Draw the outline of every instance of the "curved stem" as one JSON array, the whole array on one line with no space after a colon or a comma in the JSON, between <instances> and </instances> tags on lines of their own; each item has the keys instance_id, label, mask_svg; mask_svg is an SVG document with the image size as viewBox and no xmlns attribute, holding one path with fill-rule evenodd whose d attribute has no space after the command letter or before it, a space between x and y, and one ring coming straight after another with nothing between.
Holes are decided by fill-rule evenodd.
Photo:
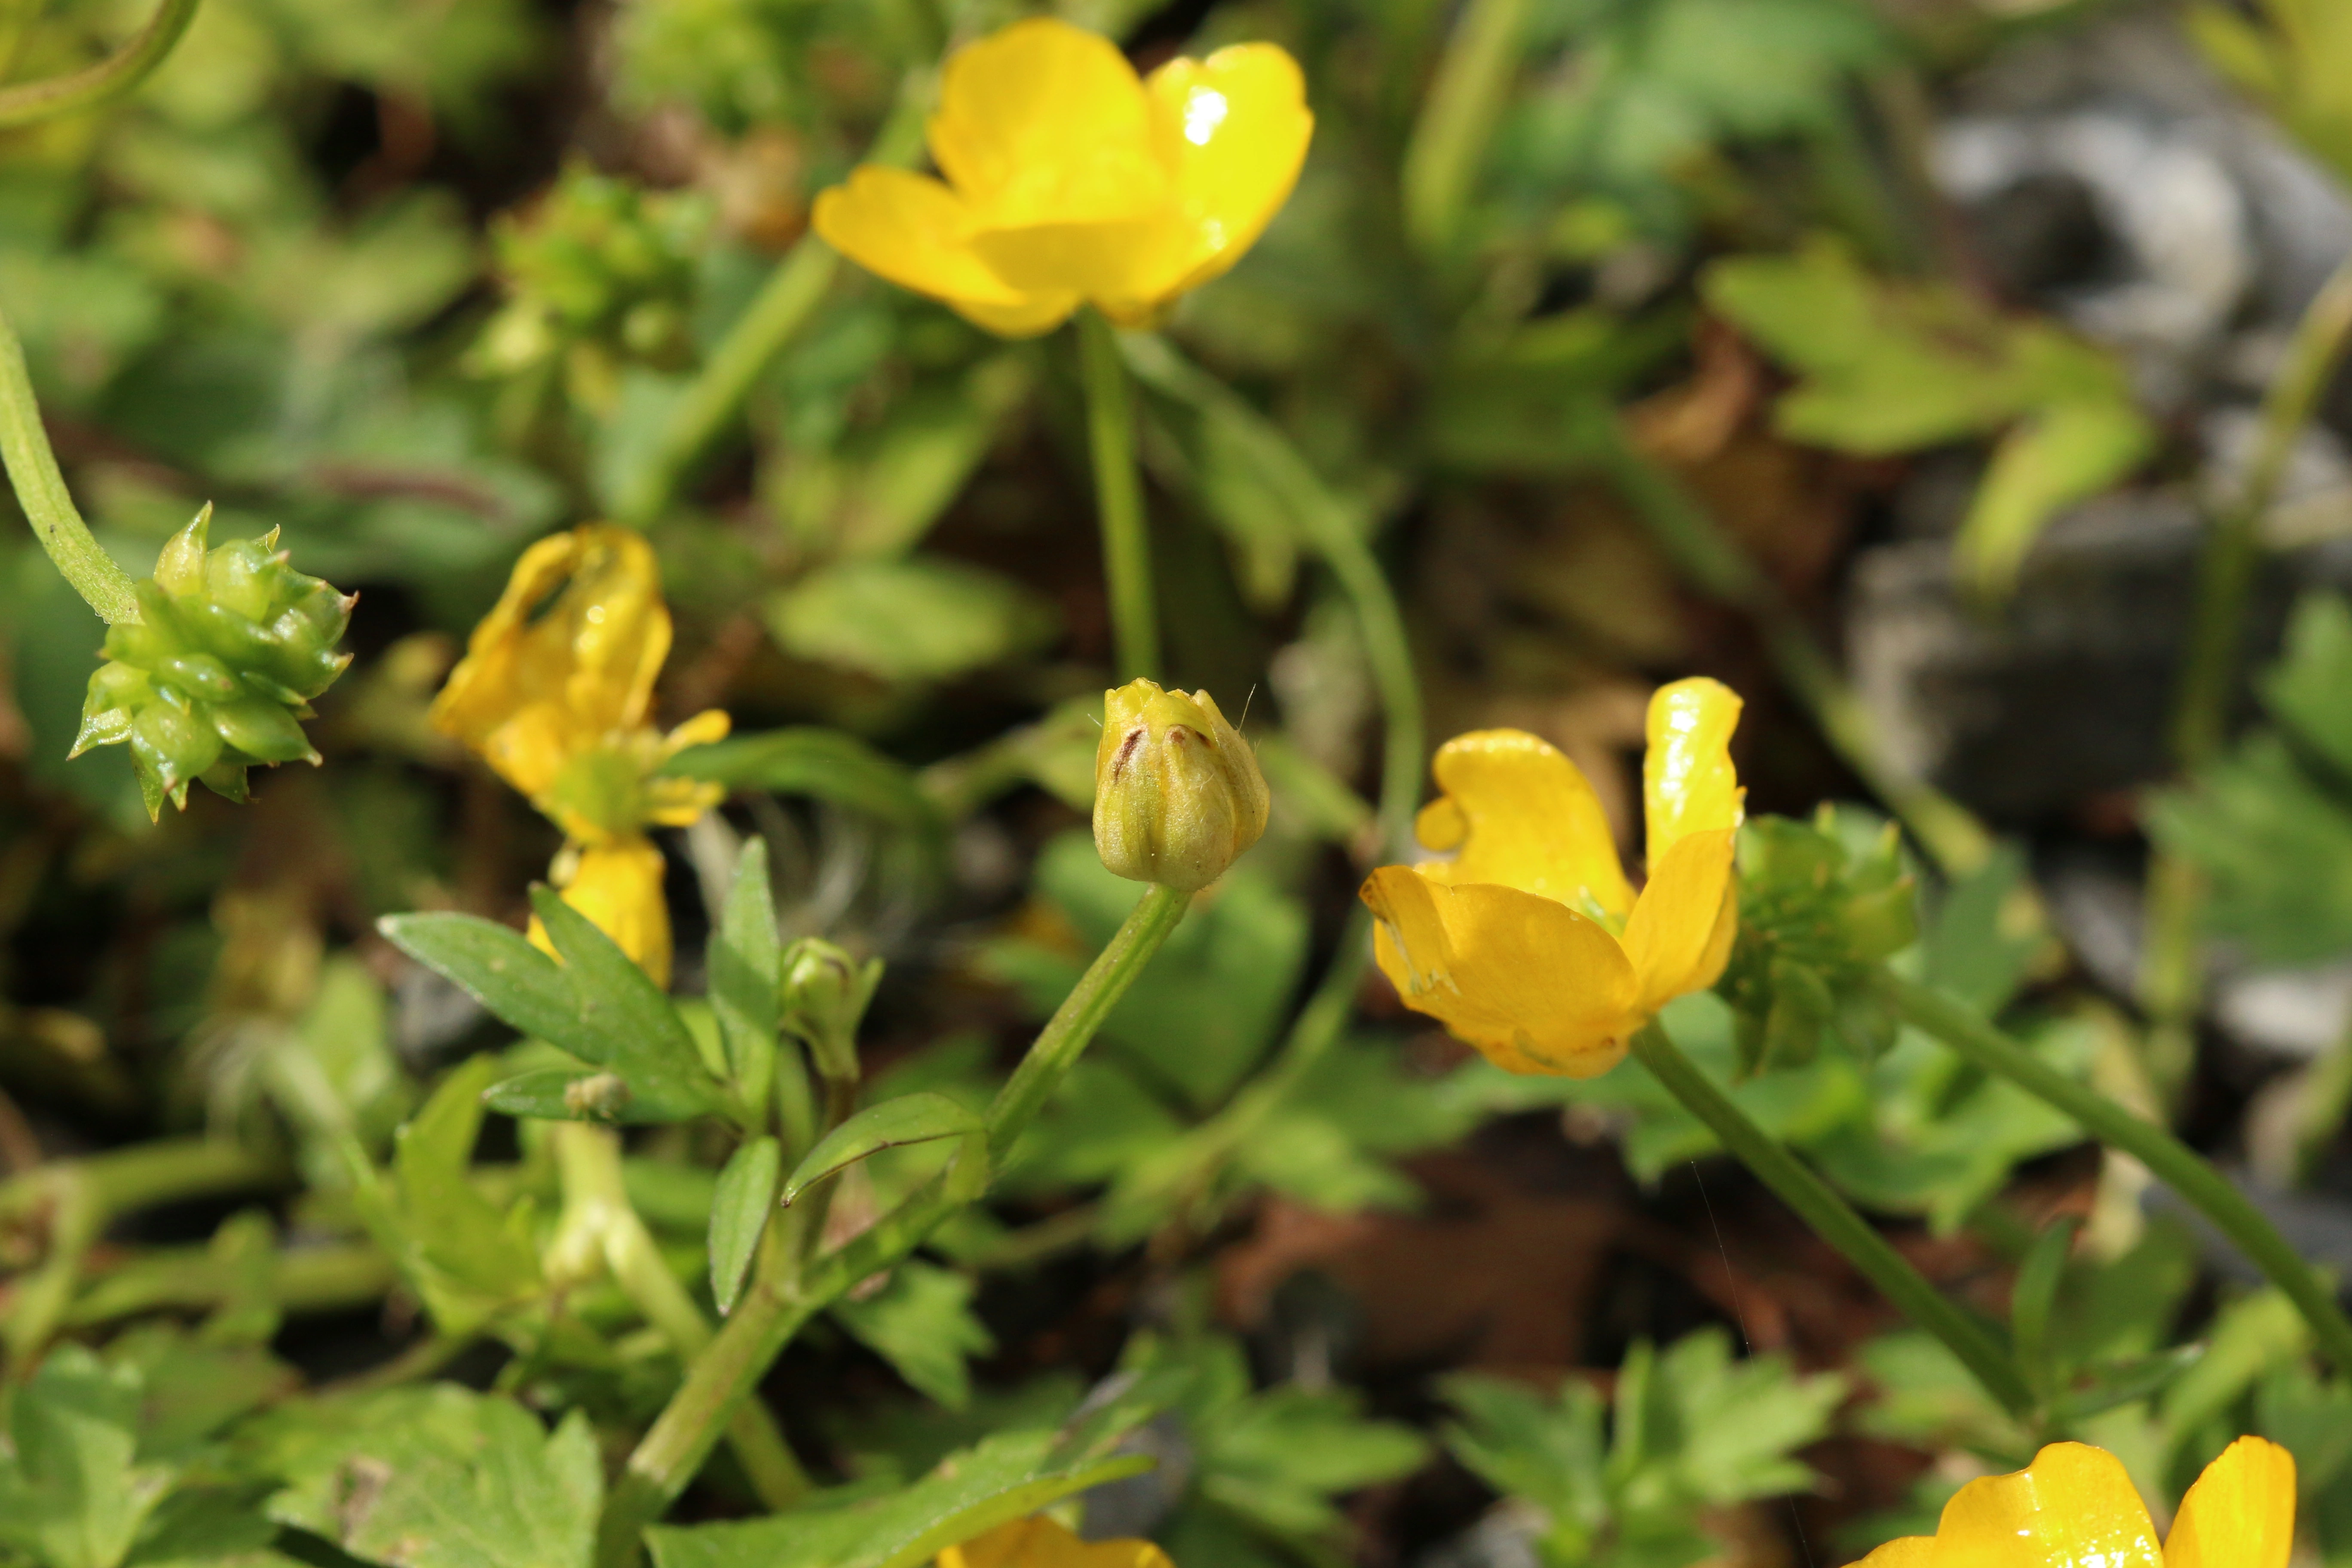
<instances>
[{"instance_id":1,"label":"curved stem","mask_svg":"<svg viewBox=\"0 0 2352 1568\"><path fill-rule=\"evenodd\" d=\"M755 299L730 327L670 415L653 454L613 503L615 519L639 528L656 521L669 505L683 479L739 414L765 371L807 325L827 296L840 268L837 254L812 231L803 235L775 268ZM931 73L928 70L910 73L889 116L868 150L865 163L898 165L910 162L920 148L925 110L930 96Z\"/></svg>"},{"instance_id":2,"label":"curved stem","mask_svg":"<svg viewBox=\"0 0 2352 1568\"><path fill-rule=\"evenodd\" d=\"M613 1129L583 1122L556 1122L551 1130L566 1204L565 1227L576 1226L600 1251L615 1282L650 1324L667 1339L683 1362L706 1351L714 1332L700 1309L661 1256L657 1244L628 1200L623 1181L619 1136ZM732 1415L727 1427L728 1439L761 1503L772 1510L783 1510L809 1491L810 1483L770 1410L757 1400L745 1400Z\"/></svg>"},{"instance_id":3,"label":"curved stem","mask_svg":"<svg viewBox=\"0 0 2352 1568\"><path fill-rule=\"evenodd\" d=\"M47 552L65 578L101 618L110 624L136 623L139 618L134 582L97 542L72 502L44 429L20 343L4 315L0 315L0 451L20 506Z\"/></svg>"},{"instance_id":4,"label":"curved stem","mask_svg":"<svg viewBox=\"0 0 2352 1568\"><path fill-rule=\"evenodd\" d=\"M2182 776L2194 776L2221 749L2244 649L2246 613L2262 558L2261 526L2276 496L2294 447L2352 338L2352 261L2345 262L2305 309L2283 367L2264 396L2257 443L2241 492L2213 517L2200 561L2196 601L2170 734L2175 763ZM2147 940L2141 972L2140 1000L2150 1022L2150 1067L2168 1100L2179 1089L2194 1054L2190 1028L2202 990L2196 939L2203 901L2202 879L2194 866L2160 851L2150 868L2146 895Z\"/></svg>"},{"instance_id":5,"label":"curved stem","mask_svg":"<svg viewBox=\"0 0 2352 1568\"><path fill-rule=\"evenodd\" d=\"M1819 1176L1758 1126L1681 1051L1654 1020L1635 1035L1631 1049L1664 1087L1762 1182L1918 1325L1940 1340L2006 1410L2021 1418L2030 1414L2036 1401L2012 1359L1985 1327L1930 1283Z\"/></svg>"},{"instance_id":6,"label":"curved stem","mask_svg":"<svg viewBox=\"0 0 2352 1568\"><path fill-rule=\"evenodd\" d=\"M2352 1323L2309 1265L2247 1198L2214 1168L2162 1127L2144 1120L2044 1063L1972 1010L1918 983L1882 972L1878 989L1904 1020L1939 1039L1975 1066L2007 1079L2075 1121L2094 1138L2137 1159L2221 1230L2296 1306L2326 1356L2341 1373L2352 1373Z\"/></svg>"},{"instance_id":7,"label":"curved stem","mask_svg":"<svg viewBox=\"0 0 2352 1568\"><path fill-rule=\"evenodd\" d=\"M0 89L0 130L12 129L96 107L135 88L168 57L194 16L200 0L163 0L145 27L103 61L79 71L45 80Z\"/></svg>"},{"instance_id":8,"label":"curved stem","mask_svg":"<svg viewBox=\"0 0 2352 1568\"><path fill-rule=\"evenodd\" d=\"M658 1518L698 1472L734 1413L802 1326L859 1282L902 1261L965 1204L950 1192L950 1171L935 1177L868 1230L840 1248L802 1267L791 1248L772 1247L726 1324L688 1366L687 1378L635 1449L608 1497L598 1523L597 1568L627 1568L637 1560L643 1529ZM1181 921L1190 898L1155 885L1150 887L1042 1030L988 1114L992 1165L1013 1146L1091 1039L1102 1020Z\"/></svg>"},{"instance_id":9,"label":"curved stem","mask_svg":"<svg viewBox=\"0 0 2352 1568\"><path fill-rule=\"evenodd\" d=\"M1503 105L1508 100L1508 81L1518 65L1529 7L1527 0L1471 0L1455 24L1415 125L1402 163L1402 202L1408 236L1423 251L1443 252L1455 237L1477 168Z\"/></svg>"},{"instance_id":10,"label":"curved stem","mask_svg":"<svg viewBox=\"0 0 2352 1568\"><path fill-rule=\"evenodd\" d=\"M1382 711L1383 750L1379 804L1380 855L1406 855L1424 763L1425 721L1418 676L1400 605L1356 511L1337 497L1281 430L1244 399L1155 334L1128 333L1119 341L1129 366L1146 384L1218 420L1287 507L1291 520L1332 572L1354 614Z\"/></svg>"},{"instance_id":11,"label":"curved stem","mask_svg":"<svg viewBox=\"0 0 2352 1568\"><path fill-rule=\"evenodd\" d=\"M1140 678L1157 679L1160 671L1160 651L1149 535L1136 455L1136 430L1130 391L1114 326L1095 310L1081 310L1076 323L1086 397L1089 440L1118 679L1123 682Z\"/></svg>"}]
</instances>

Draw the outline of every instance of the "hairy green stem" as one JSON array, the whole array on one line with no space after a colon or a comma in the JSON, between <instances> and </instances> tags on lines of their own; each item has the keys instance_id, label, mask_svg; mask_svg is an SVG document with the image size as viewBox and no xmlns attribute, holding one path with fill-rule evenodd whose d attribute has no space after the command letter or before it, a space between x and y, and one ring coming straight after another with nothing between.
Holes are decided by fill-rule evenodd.
<instances>
[{"instance_id":1,"label":"hairy green stem","mask_svg":"<svg viewBox=\"0 0 2352 1568\"><path fill-rule=\"evenodd\" d=\"M109 624L135 623L139 618L134 580L118 565L92 536L70 498L44 429L20 342L4 315L0 315L0 451L20 506L40 542L60 573L98 615Z\"/></svg>"},{"instance_id":2,"label":"hairy green stem","mask_svg":"<svg viewBox=\"0 0 2352 1568\"><path fill-rule=\"evenodd\" d=\"M0 89L0 130L13 129L97 107L135 88L166 59L194 16L200 0L163 0L148 24L113 54L91 67L61 77Z\"/></svg>"},{"instance_id":3,"label":"hairy green stem","mask_svg":"<svg viewBox=\"0 0 2352 1568\"><path fill-rule=\"evenodd\" d=\"M2346 261L2311 301L2298 323L2284 365L2265 394L2254 450L2240 491L2213 516L2199 563L2196 603L2174 711L2171 738L2174 763L2183 778L2194 778L2221 749L2244 651L2246 614L2262 559L2262 522L2272 506L2292 455L2352 337L2352 261ZM2194 867L2159 850L2149 870L2139 998L2150 1025L2149 1064L2168 1101L2177 1095L2193 1058L2192 1023L2203 989L2196 945L2203 904L2202 879Z\"/></svg>"},{"instance_id":4,"label":"hairy green stem","mask_svg":"<svg viewBox=\"0 0 2352 1568\"><path fill-rule=\"evenodd\" d=\"M657 1244L630 1204L624 1186L618 1134L612 1129L583 1122L556 1122L551 1130L566 1202L565 1229L573 1229L600 1252L615 1282L650 1324L667 1338L684 1362L706 1352L714 1331L695 1300L661 1257ZM729 1441L761 1501L772 1510L788 1507L810 1490L810 1481L777 1426L772 1412L756 1399L743 1401L726 1426Z\"/></svg>"},{"instance_id":5,"label":"hairy green stem","mask_svg":"<svg viewBox=\"0 0 2352 1568\"><path fill-rule=\"evenodd\" d=\"M839 271L839 257L811 231L802 236L775 268L755 299L731 326L667 418L652 456L614 500L615 519L641 529L660 518L688 475L740 412L763 373L812 321ZM896 165L908 163L920 150L925 112L931 92L932 72L911 72L890 114L867 152L865 163Z\"/></svg>"},{"instance_id":6,"label":"hairy green stem","mask_svg":"<svg viewBox=\"0 0 2352 1568\"><path fill-rule=\"evenodd\" d=\"M1924 781L1906 776L1888 763L1865 707L1820 642L1776 585L1674 477L1634 446L1612 411L1595 415L1601 468L1675 564L1702 594L1744 613L1755 623L1783 681L1808 710L1832 749L1893 813L1944 871L1962 876L1981 867L1991 854L1992 837L1968 809Z\"/></svg>"},{"instance_id":7,"label":"hairy green stem","mask_svg":"<svg viewBox=\"0 0 2352 1568\"><path fill-rule=\"evenodd\" d=\"M950 1193L950 1173L942 1173L844 1247L803 1264L789 1247L772 1248L725 1326L688 1366L685 1381L636 1447L609 1495L598 1524L597 1568L628 1568L637 1561L643 1529L658 1518L699 1470L727 1423L801 1327L861 1281L902 1261L964 1204ZM1179 923L1190 901L1186 896L1155 885L1149 889L1044 1028L988 1113L991 1163L1012 1148L1091 1039L1100 1023Z\"/></svg>"},{"instance_id":8,"label":"hairy green stem","mask_svg":"<svg viewBox=\"0 0 2352 1568\"><path fill-rule=\"evenodd\" d=\"M1528 0L1470 0L1454 26L1412 134L1402 165L1402 202L1407 236L1424 252L1444 252L1455 240L1475 175L1520 58L1529 8Z\"/></svg>"},{"instance_id":9,"label":"hairy green stem","mask_svg":"<svg viewBox=\"0 0 2352 1568\"><path fill-rule=\"evenodd\" d=\"M1817 1174L1757 1125L1675 1046L1654 1020L1634 1036L1631 1050L1683 1107L1710 1129L1724 1146L1916 1324L1941 1341L2004 1408L2021 1418L2031 1414L2036 1400L2017 1366L1990 1331L1928 1281Z\"/></svg>"},{"instance_id":10,"label":"hairy green stem","mask_svg":"<svg viewBox=\"0 0 2352 1568\"><path fill-rule=\"evenodd\" d=\"M1973 1065L2011 1081L2071 1118L2100 1142L2137 1159L2221 1231L2298 1309L2323 1352L2341 1373L2352 1374L2352 1321L2310 1266L2238 1188L2164 1128L2132 1113L2095 1090L2054 1069L1968 1006L1917 983L1884 972L1877 982L1880 993L1904 1020L1940 1040Z\"/></svg>"},{"instance_id":11,"label":"hairy green stem","mask_svg":"<svg viewBox=\"0 0 2352 1568\"><path fill-rule=\"evenodd\" d=\"M1095 310L1080 311L1076 324L1087 416L1087 426L1118 679L1122 681L1160 678L1160 648L1150 540L1137 458L1135 421L1130 387L1113 325Z\"/></svg>"}]
</instances>

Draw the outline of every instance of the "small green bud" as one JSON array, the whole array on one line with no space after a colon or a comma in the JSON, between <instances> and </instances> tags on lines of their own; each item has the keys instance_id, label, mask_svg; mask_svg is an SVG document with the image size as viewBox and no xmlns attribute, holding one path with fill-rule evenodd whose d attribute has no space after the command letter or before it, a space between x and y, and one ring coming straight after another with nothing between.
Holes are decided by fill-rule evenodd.
<instances>
[{"instance_id":1,"label":"small green bud","mask_svg":"<svg viewBox=\"0 0 2352 1568\"><path fill-rule=\"evenodd\" d=\"M782 984L782 1027L807 1047L822 1077L834 1081L854 1081L860 1076L856 1038L882 973L884 964L877 958L861 964L839 946L814 937L795 941L783 953Z\"/></svg>"},{"instance_id":2,"label":"small green bud","mask_svg":"<svg viewBox=\"0 0 2352 1568\"><path fill-rule=\"evenodd\" d=\"M197 780L232 800L245 799L249 765L320 760L300 729L310 700L327 689L351 659L337 648L354 600L318 579L292 571L271 534L208 548L209 505L160 552L154 575L137 588L141 620L108 628L103 662L89 681L73 755L96 746L127 742L152 817L166 797L184 807L187 784Z\"/></svg>"},{"instance_id":3,"label":"small green bud","mask_svg":"<svg viewBox=\"0 0 2352 1568\"><path fill-rule=\"evenodd\" d=\"M1254 752L1206 692L1167 691L1146 679L1106 693L1104 725L1097 753L1093 830L1104 866L1119 876L1190 893L1210 884L1262 836L1268 817L1270 795Z\"/></svg>"}]
</instances>

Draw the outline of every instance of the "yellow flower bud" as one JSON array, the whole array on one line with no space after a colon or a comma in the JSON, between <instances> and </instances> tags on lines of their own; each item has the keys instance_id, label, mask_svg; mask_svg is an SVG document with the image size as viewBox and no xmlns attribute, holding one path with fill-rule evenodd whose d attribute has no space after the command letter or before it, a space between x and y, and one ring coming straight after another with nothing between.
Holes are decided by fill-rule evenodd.
<instances>
[{"instance_id":1,"label":"yellow flower bud","mask_svg":"<svg viewBox=\"0 0 2352 1568\"><path fill-rule=\"evenodd\" d=\"M1270 795L1254 752L1221 712L1209 692L1165 691L1151 680L1139 679L1106 694L1105 720L1097 759L1093 827L1097 849L1104 865L1118 875L1188 892L1206 886L1262 836L1267 820Z\"/></svg>"}]
</instances>

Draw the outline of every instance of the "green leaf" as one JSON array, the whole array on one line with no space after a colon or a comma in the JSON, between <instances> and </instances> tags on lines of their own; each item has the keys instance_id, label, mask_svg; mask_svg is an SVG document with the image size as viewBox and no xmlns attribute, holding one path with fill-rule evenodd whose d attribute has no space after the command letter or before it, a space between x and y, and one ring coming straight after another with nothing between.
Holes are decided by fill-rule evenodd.
<instances>
[{"instance_id":1,"label":"green leaf","mask_svg":"<svg viewBox=\"0 0 2352 1568\"><path fill-rule=\"evenodd\" d=\"M1090 1450L1066 1447L1049 1431L1000 1433L950 1457L925 1478L888 1497L742 1523L691 1528L653 1528L646 1533L656 1568L914 1568L942 1551L1093 1487L1147 1470L1152 1462L1142 1456L1106 1459Z\"/></svg>"},{"instance_id":2,"label":"green leaf","mask_svg":"<svg viewBox=\"0 0 2352 1568\"><path fill-rule=\"evenodd\" d=\"M855 736L835 730L814 727L792 727L740 735L683 752L667 766L669 774L722 784L730 788L808 795L911 829L929 831L939 826L939 814L911 771Z\"/></svg>"},{"instance_id":3,"label":"green leaf","mask_svg":"<svg viewBox=\"0 0 2352 1568\"><path fill-rule=\"evenodd\" d=\"M875 559L842 561L819 569L769 601L766 622L781 647L797 657L894 682L932 682L953 679L1034 652L1052 639L1057 622L1049 605L1024 585L991 571L927 555L907 560Z\"/></svg>"},{"instance_id":4,"label":"green leaf","mask_svg":"<svg viewBox=\"0 0 2352 1568\"><path fill-rule=\"evenodd\" d=\"M1791 438L1862 455L1889 455L1977 436L2000 437L1955 547L1958 564L1979 592L2005 595L2034 539L2057 512L2120 481L2154 449L2156 433L2133 399L2128 379L2110 354L2043 321L2009 320L1948 285L1903 283L1872 278L1840 246L1816 242L1793 258L1734 258L1712 265L1702 286L1710 305L1803 378L1777 405L1777 424Z\"/></svg>"},{"instance_id":5,"label":"green leaf","mask_svg":"<svg viewBox=\"0 0 2352 1568\"><path fill-rule=\"evenodd\" d=\"M738 1298L775 1204L782 1150L775 1138L764 1136L749 1141L736 1151L721 1172L712 1201L709 1231L709 1270L715 1302L721 1316L728 1314Z\"/></svg>"},{"instance_id":6,"label":"green leaf","mask_svg":"<svg viewBox=\"0 0 2352 1568\"><path fill-rule=\"evenodd\" d=\"M2053 1363L2050 1328L2059 1289L2080 1224L2074 1216L2065 1216L2046 1227L2036 1239L2021 1266L2011 1297L2011 1333L2018 1363L2034 1386L2045 1394L2054 1387L2055 1371Z\"/></svg>"},{"instance_id":7,"label":"green leaf","mask_svg":"<svg viewBox=\"0 0 2352 1568\"><path fill-rule=\"evenodd\" d=\"M425 1424L364 1430L307 1445L298 1476L310 1477L309 1488L338 1500L329 1519L306 1521L357 1556L403 1568L590 1568L596 1517L603 1500L603 1473L594 1438L584 1413L574 1410L551 1435L530 1412L508 1398L457 1394L443 1384L427 1403L408 1402Z\"/></svg>"},{"instance_id":8,"label":"green leaf","mask_svg":"<svg viewBox=\"0 0 2352 1568\"><path fill-rule=\"evenodd\" d=\"M721 1107L720 1088L706 1069L700 1049L669 997L608 935L543 884L532 889L533 909L562 959L582 1025L607 1042L602 1061L628 1085L631 1119L679 1121Z\"/></svg>"},{"instance_id":9,"label":"green leaf","mask_svg":"<svg viewBox=\"0 0 2352 1568\"><path fill-rule=\"evenodd\" d=\"M719 927L709 952L709 996L726 1046L729 1066L740 1098L751 1108L766 1107L777 1066L782 966L765 839L756 837L747 840L738 860Z\"/></svg>"},{"instance_id":10,"label":"green leaf","mask_svg":"<svg viewBox=\"0 0 2352 1568\"><path fill-rule=\"evenodd\" d=\"M444 1332L465 1332L539 1288L541 1273L536 1249L520 1242L509 1219L475 1187L467 1173L483 1111L482 1094L499 1068L495 1058L478 1055L449 1074L412 1120L395 1134L391 1191L370 1205L373 1228L427 1302Z\"/></svg>"},{"instance_id":11,"label":"green leaf","mask_svg":"<svg viewBox=\"0 0 2352 1568\"><path fill-rule=\"evenodd\" d=\"M795 1168L782 1188L782 1201L788 1206L812 1184L886 1149L950 1138L968 1140L959 1158L966 1161L986 1157L974 1144L984 1138L987 1124L980 1114L943 1094L920 1091L882 1101L859 1111L824 1136Z\"/></svg>"},{"instance_id":12,"label":"green leaf","mask_svg":"<svg viewBox=\"0 0 2352 1568\"><path fill-rule=\"evenodd\" d=\"M967 1275L918 1260L899 1264L883 1290L869 1299L844 1300L832 1314L854 1336L889 1363L912 1387L950 1410L962 1409L972 1394L967 1359L993 1352L996 1342L970 1309L975 1287Z\"/></svg>"},{"instance_id":13,"label":"green leaf","mask_svg":"<svg viewBox=\"0 0 2352 1568\"><path fill-rule=\"evenodd\" d=\"M570 984L555 961L509 927L464 914L429 912L385 916L377 922L380 932L404 952L452 982L503 1022L528 1037L543 1039L587 1061L602 1064L606 1060L606 1044L582 1018Z\"/></svg>"},{"instance_id":14,"label":"green leaf","mask_svg":"<svg viewBox=\"0 0 2352 1568\"><path fill-rule=\"evenodd\" d=\"M0 1456L0 1539L50 1568L118 1568L173 1481L174 1470L134 1464L142 1386L135 1370L107 1367L84 1348L68 1343L53 1350L13 1398L8 1427L15 1452Z\"/></svg>"}]
</instances>

